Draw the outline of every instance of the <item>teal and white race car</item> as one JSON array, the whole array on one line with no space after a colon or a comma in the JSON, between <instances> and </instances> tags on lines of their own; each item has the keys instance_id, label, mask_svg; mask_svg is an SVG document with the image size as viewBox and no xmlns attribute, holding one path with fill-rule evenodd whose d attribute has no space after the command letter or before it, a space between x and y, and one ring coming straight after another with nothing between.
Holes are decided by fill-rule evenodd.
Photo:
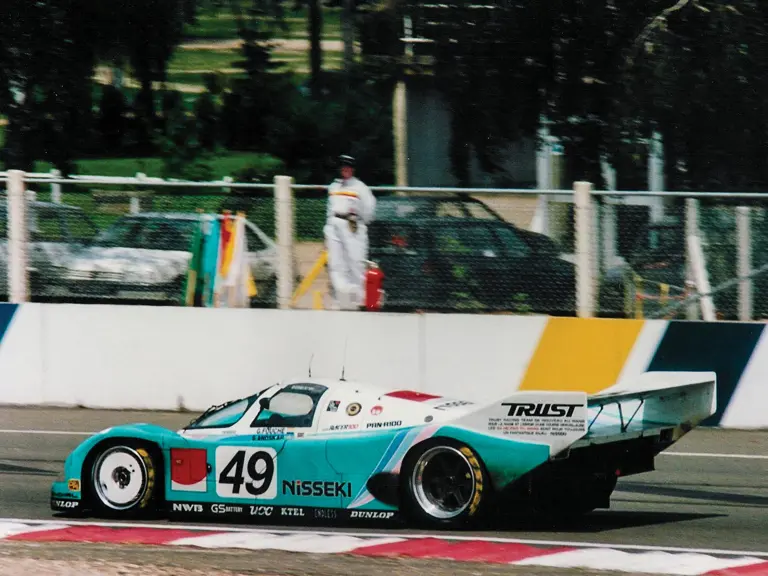
<instances>
[{"instance_id":1,"label":"teal and white race car","mask_svg":"<svg viewBox=\"0 0 768 576\"><path fill-rule=\"evenodd\" d=\"M145 423L111 427L83 441L66 459L63 476L52 485L50 505L53 511L119 518L162 517L272 523L403 521L413 525L452 528L485 518L488 512L502 510L571 516L610 506L610 498L619 477L654 470L654 457L716 411L716 374L709 372L648 372L628 384L620 384L593 396L582 392L520 391L494 402L480 404L406 390L390 390L358 382L309 378L282 382L253 395L212 407L179 432Z\"/></svg>"}]
</instances>

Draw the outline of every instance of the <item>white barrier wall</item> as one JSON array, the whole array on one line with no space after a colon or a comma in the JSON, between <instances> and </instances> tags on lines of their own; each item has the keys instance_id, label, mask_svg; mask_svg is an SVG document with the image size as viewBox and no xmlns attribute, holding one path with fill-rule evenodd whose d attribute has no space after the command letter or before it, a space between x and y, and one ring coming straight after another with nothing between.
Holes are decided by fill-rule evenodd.
<instances>
[{"instance_id":1,"label":"white barrier wall","mask_svg":"<svg viewBox=\"0 0 768 576\"><path fill-rule=\"evenodd\" d=\"M307 375L311 357L313 377L340 377L346 347L346 379L368 381L390 388L406 388L487 402L519 389L585 390L593 393L647 370L715 370L718 374L719 411L707 424L735 427L768 427L768 419L754 399L767 392L768 348L764 343L762 324L712 323L560 318L501 315L399 315L301 310L240 310L126 306L25 304L20 306L0 305L0 404L80 406L94 408L173 410L179 409L202 410L213 404L253 393L283 379ZM731 342L727 349L715 342Z\"/></svg>"}]
</instances>

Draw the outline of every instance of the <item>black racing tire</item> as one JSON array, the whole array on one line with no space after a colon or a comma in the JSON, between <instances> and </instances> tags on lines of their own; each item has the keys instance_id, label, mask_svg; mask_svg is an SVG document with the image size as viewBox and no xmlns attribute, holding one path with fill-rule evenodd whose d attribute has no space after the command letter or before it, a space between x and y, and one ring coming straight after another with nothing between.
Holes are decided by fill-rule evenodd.
<instances>
[{"instance_id":1,"label":"black racing tire","mask_svg":"<svg viewBox=\"0 0 768 576\"><path fill-rule=\"evenodd\" d=\"M123 519L154 518L160 508L163 488L163 467L162 458L158 448L154 444L126 439L99 444L89 455L83 467L84 498L87 506L96 516Z\"/></svg>"},{"instance_id":2,"label":"black racing tire","mask_svg":"<svg viewBox=\"0 0 768 576\"><path fill-rule=\"evenodd\" d=\"M474 450L465 444L449 438L433 438L417 445L406 455L401 470L401 491L402 513L412 523L435 529L458 529L474 525L484 517L488 502L492 495L491 481L484 464ZM450 497L446 496L447 489L451 491Z\"/></svg>"}]
</instances>

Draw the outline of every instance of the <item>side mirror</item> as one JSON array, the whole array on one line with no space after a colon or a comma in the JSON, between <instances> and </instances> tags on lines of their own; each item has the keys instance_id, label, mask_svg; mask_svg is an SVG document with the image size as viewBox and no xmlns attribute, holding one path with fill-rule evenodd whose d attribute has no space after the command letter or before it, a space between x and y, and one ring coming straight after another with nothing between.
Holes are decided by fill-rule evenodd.
<instances>
[{"instance_id":1,"label":"side mirror","mask_svg":"<svg viewBox=\"0 0 768 576\"><path fill-rule=\"evenodd\" d=\"M259 400L259 403L262 409L269 409L270 403L270 398L268 398L264 397Z\"/></svg>"}]
</instances>

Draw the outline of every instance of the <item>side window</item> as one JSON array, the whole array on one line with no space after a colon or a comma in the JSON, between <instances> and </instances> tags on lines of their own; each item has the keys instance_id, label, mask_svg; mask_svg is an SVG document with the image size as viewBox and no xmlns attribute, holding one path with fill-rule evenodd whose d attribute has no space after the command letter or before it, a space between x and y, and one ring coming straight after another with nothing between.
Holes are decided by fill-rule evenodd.
<instances>
[{"instance_id":1,"label":"side window","mask_svg":"<svg viewBox=\"0 0 768 576\"><path fill-rule=\"evenodd\" d=\"M308 428L312 427L317 406L320 399L327 390L326 386L308 383L306 384L295 384L287 386L271 398L268 407L262 409L252 423L250 427Z\"/></svg>"},{"instance_id":2,"label":"side window","mask_svg":"<svg viewBox=\"0 0 768 576\"><path fill-rule=\"evenodd\" d=\"M263 250L267 247L265 244L257 234L246 225L245 230L246 230L247 252L255 252Z\"/></svg>"},{"instance_id":3,"label":"side window","mask_svg":"<svg viewBox=\"0 0 768 576\"><path fill-rule=\"evenodd\" d=\"M495 229L508 255L513 257L524 258L529 256L531 251L529 247L522 238L511 229L504 227L498 227Z\"/></svg>"},{"instance_id":4,"label":"side window","mask_svg":"<svg viewBox=\"0 0 768 576\"><path fill-rule=\"evenodd\" d=\"M33 208L29 210L30 216L30 225L29 234L30 240L40 242L66 242L67 240L61 217L62 215L58 211L45 208L39 209Z\"/></svg>"},{"instance_id":5,"label":"side window","mask_svg":"<svg viewBox=\"0 0 768 576\"><path fill-rule=\"evenodd\" d=\"M436 216L442 218L442 217L453 218L461 218L465 217L464 211L463 211L460 203L456 202L440 202L436 209Z\"/></svg>"},{"instance_id":6,"label":"side window","mask_svg":"<svg viewBox=\"0 0 768 576\"><path fill-rule=\"evenodd\" d=\"M435 235L437 252L449 256L460 256L493 257L499 256L497 241L488 228L484 225L478 226L449 228L443 226Z\"/></svg>"},{"instance_id":7,"label":"side window","mask_svg":"<svg viewBox=\"0 0 768 576\"><path fill-rule=\"evenodd\" d=\"M469 202L465 204L465 205L469 214L472 218L488 220L498 220L497 216L488 209L487 207L480 203Z\"/></svg>"},{"instance_id":8,"label":"side window","mask_svg":"<svg viewBox=\"0 0 768 576\"><path fill-rule=\"evenodd\" d=\"M65 212L67 225L70 237L77 242L86 242L92 240L98 231L94 223L83 213L78 211L73 210Z\"/></svg>"}]
</instances>

